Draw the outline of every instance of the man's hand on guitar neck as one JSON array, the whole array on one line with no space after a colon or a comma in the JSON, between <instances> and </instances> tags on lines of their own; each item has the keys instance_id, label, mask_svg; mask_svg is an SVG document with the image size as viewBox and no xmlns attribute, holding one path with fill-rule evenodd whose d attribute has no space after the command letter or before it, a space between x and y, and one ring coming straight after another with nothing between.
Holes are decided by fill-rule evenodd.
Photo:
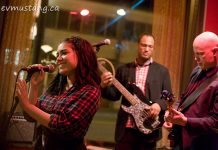
<instances>
[{"instance_id":1,"label":"man's hand on guitar neck","mask_svg":"<svg viewBox=\"0 0 218 150\"><path fill-rule=\"evenodd\" d=\"M112 83L113 77L112 73L107 71L107 72L102 73L101 78L101 85L100 83L101 88L104 88L111 85Z\"/></svg>"},{"instance_id":2,"label":"man's hand on guitar neck","mask_svg":"<svg viewBox=\"0 0 218 150\"><path fill-rule=\"evenodd\" d=\"M185 115L180 112L174 109L171 109L169 114L168 110L165 114L164 118L167 123L165 124L167 129L167 126L170 126L169 122L170 123L179 125L184 126L187 124L187 117L183 116Z\"/></svg>"}]
</instances>

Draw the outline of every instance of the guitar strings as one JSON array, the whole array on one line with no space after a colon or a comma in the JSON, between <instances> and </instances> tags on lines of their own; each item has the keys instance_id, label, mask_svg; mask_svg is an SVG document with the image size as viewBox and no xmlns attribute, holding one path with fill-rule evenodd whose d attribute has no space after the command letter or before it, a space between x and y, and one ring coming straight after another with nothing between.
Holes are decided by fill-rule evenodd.
<instances>
[{"instance_id":1,"label":"guitar strings","mask_svg":"<svg viewBox=\"0 0 218 150\"><path fill-rule=\"evenodd\" d=\"M155 122L157 122L156 116L155 118L153 118L151 117L149 111L148 112L145 108L142 113L143 117L142 115L143 121L143 126L145 121L150 125L148 126L151 126L153 128L151 125ZM134 98L137 103L138 99L134 97ZM149 107L151 107L147 105L147 104L143 104L145 105ZM145 118L146 116L146 120L144 120Z\"/></svg>"}]
</instances>

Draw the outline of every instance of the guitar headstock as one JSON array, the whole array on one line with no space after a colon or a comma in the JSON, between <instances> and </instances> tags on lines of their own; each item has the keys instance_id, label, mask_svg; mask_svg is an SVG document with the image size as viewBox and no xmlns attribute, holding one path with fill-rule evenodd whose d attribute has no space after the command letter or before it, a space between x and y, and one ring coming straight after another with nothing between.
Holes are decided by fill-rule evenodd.
<instances>
[{"instance_id":1,"label":"guitar headstock","mask_svg":"<svg viewBox=\"0 0 218 150\"><path fill-rule=\"evenodd\" d=\"M165 100L166 100L166 101L168 105L168 107L171 107L172 106L174 102L174 98L175 98L173 94L170 92L166 90L163 90L162 93L161 98Z\"/></svg>"},{"instance_id":2,"label":"guitar headstock","mask_svg":"<svg viewBox=\"0 0 218 150\"><path fill-rule=\"evenodd\" d=\"M105 58L99 58L97 59L98 63L98 66L99 70L103 73L104 72L110 71L113 75L114 77L115 75L115 69L113 65L110 61ZM107 69L109 66L109 70Z\"/></svg>"}]
</instances>

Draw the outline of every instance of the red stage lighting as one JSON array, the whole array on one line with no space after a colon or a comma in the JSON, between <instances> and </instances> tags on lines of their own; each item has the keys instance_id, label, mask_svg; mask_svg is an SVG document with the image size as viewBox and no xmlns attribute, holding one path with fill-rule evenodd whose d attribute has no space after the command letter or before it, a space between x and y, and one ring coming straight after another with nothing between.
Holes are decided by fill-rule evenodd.
<instances>
[{"instance_id":1,"label":"red stage lighting","mask_svg":"<svg viewBox=\"0 0 218 150\"><path fill-rule=\"evenodd\" d=\"M78 15L78 12L76 11L71 11L70 14L73 15Z\"/></svg>"}]
</instances>

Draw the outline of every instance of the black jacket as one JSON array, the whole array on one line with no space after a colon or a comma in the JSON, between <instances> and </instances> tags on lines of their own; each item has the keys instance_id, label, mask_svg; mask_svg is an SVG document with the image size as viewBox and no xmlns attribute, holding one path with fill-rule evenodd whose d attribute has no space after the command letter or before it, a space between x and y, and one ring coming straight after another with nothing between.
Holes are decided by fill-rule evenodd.
<instances>
[{"instance_id":1,"label":"black jacket","mask_svg":"<svg viewBox=\"0 0 218 150\"><path fill-rule=\"evenodd\" d=\"M141 99L141 101L145 102L148 100L157 103L161 106L161 114L165 115L164 114L165 109L166 111L166 106L165 102L161 98L161 93L163 90L167 90L171 93L171 85L170 76L167 68L155 62L154 62L150 64L147 77L146 84L146 94L145 99ZM127 64L120 66L117 70L115 77L124 87L128 87L128 83L135 83L135 78L136 66L134 62L132 62ZM128 118L128 114L121 108L120 107L118 114L116 126L115 139L117 141L121 140L125 130L125 125ZM110 100L115 101L119 100L121 96L121 94L117 89L116 87L112 86L105 88L102 91L102 97ZM156 130L151 133L152 134L144 135L150 140L158 140L162 137L161 132L161 130ZM124 98L126 97L122 97L121 105L122 104L123 105L130 106L130 103Z\"/></svg>"}]
</instances>

